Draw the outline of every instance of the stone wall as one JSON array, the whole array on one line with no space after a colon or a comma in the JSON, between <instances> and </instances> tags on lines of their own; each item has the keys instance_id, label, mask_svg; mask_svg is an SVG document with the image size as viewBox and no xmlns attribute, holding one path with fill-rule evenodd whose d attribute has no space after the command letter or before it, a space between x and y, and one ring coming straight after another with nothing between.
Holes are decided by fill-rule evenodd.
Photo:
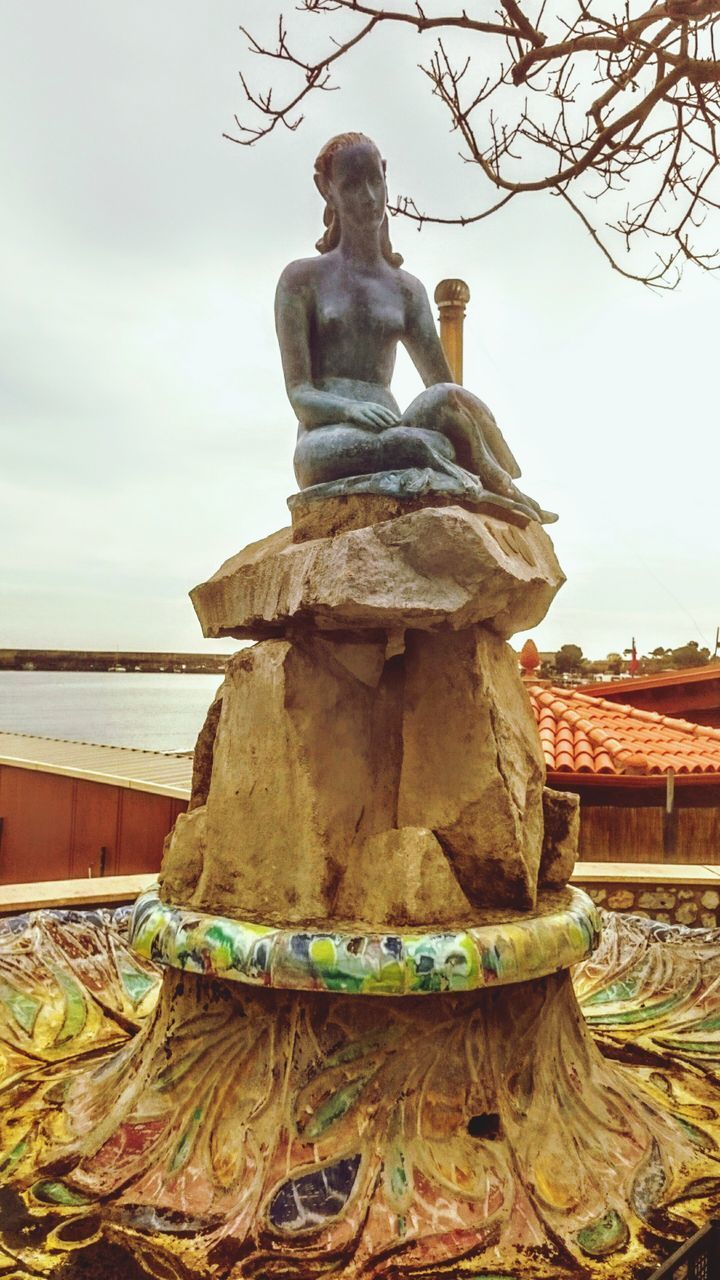
<instances>
[{"instance_id":1,"label":"stone wall","mask_svg":"<svg viewBox=\"0 0 720 1280\"><path fill-rule=\"evenodd\" d=\"M610 874L606 881L586 880L576 875L572 882L586 891L597 905L615 911L647 917L668 923L680 924L697 928L716 928L720 926L720 877L714 877L714 884L710 881L691 883L671 883L657 884L648 879L639 879L635 882L614 880Z\"/></svg>"}]
</instances>

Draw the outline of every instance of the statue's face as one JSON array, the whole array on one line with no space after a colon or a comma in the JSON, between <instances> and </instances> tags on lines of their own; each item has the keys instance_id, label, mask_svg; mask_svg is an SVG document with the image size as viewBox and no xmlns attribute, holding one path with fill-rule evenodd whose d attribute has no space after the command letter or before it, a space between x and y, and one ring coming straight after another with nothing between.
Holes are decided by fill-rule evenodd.
<instances>
[{"instance_id":1,"label":"statue's face","mask_svg":"<svg viewBox=\"0 0 720 1280\"><path fill-rule=\"evenodd\" d=\"M327 193L339 216L341 226L358 227L379 226L384 216L387 197L384 169L381 159L375 148L367 144L355 144L345 148L334 156L329 180Z\"/></svg>"}]
</instances>

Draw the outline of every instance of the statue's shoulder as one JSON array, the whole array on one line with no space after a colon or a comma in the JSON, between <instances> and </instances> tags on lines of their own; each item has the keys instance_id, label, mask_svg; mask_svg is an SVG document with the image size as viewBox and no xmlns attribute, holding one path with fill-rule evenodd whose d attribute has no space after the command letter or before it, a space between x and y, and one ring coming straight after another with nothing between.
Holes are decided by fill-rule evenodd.
<instances>
[{"instance_id":1,"label":"statue's shoulder","mask_svg":"<svg viewBox=\"0 0 720 1280\"><path fill-rule=\"evenodd\" d=\"M417 278L401 268L398 272L399 281L405 297L406 301L415 307L429 305L429 301L426 289L422 282Z\"/></svg>"},{"instance_id":2,"label":"statue's shoulder","mask_svg":"<svg viewBox=\"0 0 720 1280\"><path fill-rule=\"evenodd\" d=\"M320 274L322 261L320 257L298 259L290 263L283 269L278 282L278 292L296 292L313 285Z\"/></svg>"}]
</instances>

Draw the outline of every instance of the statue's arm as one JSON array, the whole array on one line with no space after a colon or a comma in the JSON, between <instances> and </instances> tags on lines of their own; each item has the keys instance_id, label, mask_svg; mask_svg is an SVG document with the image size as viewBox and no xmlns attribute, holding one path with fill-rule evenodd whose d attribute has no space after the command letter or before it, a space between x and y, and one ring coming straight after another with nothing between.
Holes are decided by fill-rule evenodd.
<instances>
[{"instance_id":1,"label":"statue's arm","mask_svg":"<svg viewBox=\"0 0 720 1280\"><path fill-rule=\"evenodd\" d=\"M310 342L310 318L312 303L312 292L305 262L289 264L283 273L278 284L275 301L275 319L287 394L298 420L308 429L339 423L352 423L370 431L379 432L397 421L397 416L384 406L355 401L319 389L313 384Z\"/></svg>"},{"instance_id":2,"label":"statue's arm","mask_svg":"<svg viewBox=\"0 0 720 1280\"><path fill-rule=\"evenodd\" d=\"M441 344L426 291L421 282L406 274L406 326L403 343L426 387L445 382L453 383L454 379Z\"/></svg>"},{"instance_id":3,"label":"statue's arm","mask_svg":"<svg viewBox=\"0 0 720 1280\"><path fill-rule=\"evenodd\" d=\"M309 283L303 276L300 263L293 263L285 269L278 283L275 300L275 320L287 395L298 419L307 429L343 420L343 407L341 400L316 389L313 384L310 344L310 323L311 291Z\"/></svg>"}]
</instances>

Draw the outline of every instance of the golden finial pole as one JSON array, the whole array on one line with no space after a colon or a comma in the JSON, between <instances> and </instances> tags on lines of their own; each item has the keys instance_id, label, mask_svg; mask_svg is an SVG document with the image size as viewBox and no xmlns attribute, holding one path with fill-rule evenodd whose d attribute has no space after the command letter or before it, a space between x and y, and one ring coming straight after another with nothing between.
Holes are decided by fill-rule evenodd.
<instances>
[{"instance_id":1,"label":"golden finial pole","mask_svg":"<svg viewBox=\"0 0 720 1280\"><path fill-rule=\"evenodd\" d=\"M463 326L466 306L470 299L470 291L468 285L461 279L448 279L440 281L435 290L434 299L439 309L440 339L456 384L462 385L463 373Z\"/></svg>"}]
</instances>

